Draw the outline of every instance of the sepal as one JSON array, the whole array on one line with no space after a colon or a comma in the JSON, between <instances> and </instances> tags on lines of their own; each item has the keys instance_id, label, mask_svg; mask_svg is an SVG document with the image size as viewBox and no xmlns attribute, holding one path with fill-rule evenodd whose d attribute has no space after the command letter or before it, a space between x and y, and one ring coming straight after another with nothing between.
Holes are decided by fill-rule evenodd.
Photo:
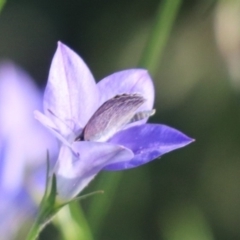
<instances>
[{"instance_id":1,"label":"sepal","mask_svg":"<svg viewBox=\"0 0 240 240\"><path fill-rule=\"evenodd\" d=\"M66 202L60 204L58 207L59 210L63 207L67 205L68 204L69 204L73 202L82 200L97 194L102 194L105 192L102 190L97 190L99 191L95 191L90 193L75 197L72 199Z\"/></svg>"},{"instance_id":2,"label":"sepal","mask_svg":"<svg viewBox=\"0 0 240 240\"><path fill-rule=\"evenodd\" d=\"M97 191L87 194L80 196L78 196L68 201L62 202L64 201L59 200L57 190L57 179L55 174L50 175L49 173L50 169L49 156L47 152L47 164L46 185L44 195L40 204L38 214L35 221L32 226L27 237L27 240L36 240L40 233L44 228L52 219L58 212L60 210L65 206L70 203L76 201L81 200L94 195L97 194L103 193L103 191Z\"/></svg>"}]
</instances>

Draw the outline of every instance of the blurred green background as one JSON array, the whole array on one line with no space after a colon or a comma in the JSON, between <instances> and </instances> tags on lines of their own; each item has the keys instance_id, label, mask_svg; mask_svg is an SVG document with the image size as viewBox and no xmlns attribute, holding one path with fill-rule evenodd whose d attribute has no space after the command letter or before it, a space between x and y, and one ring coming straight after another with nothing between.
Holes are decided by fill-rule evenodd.
<instances>
[{"instance_id":1,"label":"blurred green background","mask_svg":"<svg viewBox=\"0 0 240 240\"><path fill-rule=\"evenodd\" d=\"M183 0L169 39L157 67L157 72L152 75L156 89L156 99L155 106L157 113L149 121L161 123L174 127L195 138L196 142L185 148L174 152L139 168L122 172L102 172L84 192L104 189L105 193L85 200L81 203L95 240L140 240L148 239L171 240L233 240L240 239L240 35L240 0L215 1L205 0ZM10 58L31 74L40 87L44 88L53 54L56 48L56 42L60 40L76 51L86 62L98 80L113 72L137 66L154 23L160 1L154 0L77 0L73 1L47 0L36 1L24 0L8 0L0 16L0 59ZM61 239L55 227L51 225L41 234L41 239Z\"/></svg>"}]
</instances>

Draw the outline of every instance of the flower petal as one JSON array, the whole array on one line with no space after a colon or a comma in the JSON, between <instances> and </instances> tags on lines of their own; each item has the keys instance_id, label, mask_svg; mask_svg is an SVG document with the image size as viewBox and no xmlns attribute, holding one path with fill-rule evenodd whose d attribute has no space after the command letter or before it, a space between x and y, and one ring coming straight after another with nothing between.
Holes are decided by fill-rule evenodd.
<instances>
[{"instance_id":1,"label":"flower petal","mask_svg":"<svg viewBox=\"0 0 240 240\"><path fill-rule=\"evenodd\" d=\"M69 132L63 132L67 129L62 126L61 121L63 122L74 132L80 128L84 127L89 119L98 107L98 91L93 76L85 63L76 53L59 41L57 50L53 58L51 66L47 85L44 97L44 108L45 114L53 120L65 137ZM60 119L60 121L56 121L56 118ZM56 117L53 117L54 113Z\"/></svg>"},{"instance_id":2,"label":"flower petal","mask_svg":"<svg viewBox=\"0 0 240 240\"><path fill-rule=\"evenodd\" d=\"M139 111L151 110L153 108L154 96L154 88L152 80L146 69L130 69L130 70L126 70L115 73L110 75L103 79L97 84L99 91L101 94L101 98L100 105L105 102L109 99L117 95L127 93L138 93L142 95L147 101L139 108ZM146 123L147 118L138 122L138 124Z\"/></svg>"},{"instance_id":3,"label":"flower petal","mask_svg":"<svg viewBox=\"0 0 240 240\"><path fill-rule=\"evenodd\" d=\"M11 63L2 63L0 66L0 144L0 187L14 194L22 187L26 168L30 169L38 167L46 158L47 148L50 152L52 158L57 151L57 145L56 141L46 129L34 119L33 114L34 109L41 109L42 96L34 84L32 79L22 70Z\"/></svg>"},{"instance_id":4,"label":"flower petal","mask_svg":"<svg viewBox=\"0 0 240 240\"><path fill-rule=\"evenodd\" d=\"M32 110L39 108L42 104L42 98L38 89L34 84L32 79L22 70L18 68L13 64L9 62L5 62L0 64L0 117L0 121L1 135L9 134L11 132L15 132L19 130L19 126L26 128L29 124L30 121L34 120L32 114Z\"/></svg>"},{"instance_id":5,"label":"flower petal","mask_svg":"<svg viewBox=\"0 0 240 240\"><path fill-rule=\"evenodd\" d=\"M64 144L68 146L72 145L68 141L63 135L62 137L61 131L60 133L58 129L55 125L50 118L43 114L39 111L35 110L34 112L34 116L36 120L37 120L44 126L59 140ZM68 129L69 134L69 138L70 138L74 139L75 135L72 131L71 129ZM68 127L66 126L65 126L66 128Z\"/></svg>"},{"instance_id":6,"label":"flower petal","mask_svg":"<svg viewBox=\"0 0 240 240\"><path fill-rule=\"evenodd\" d=\"M115 135L110 141L112 143L118 144L123 146L132 150L135 155L133 159L128 162L110 164L104 169L109 170L120 170L132 168L139 166L148 162L169 152L187 145L194 141L194 140L188 137L179 131L170 127L164 125L158 124L145 124L141 126L136 126L120 132Z\"/></svg>"},{"instance_id":7,"label":"flower petal","mask_svg":"<svg viewBox=\"0 0 240 240\"><path fill-rule=\"evenodd\" d=\"M87 142L81 141L83 142L74 142L72 146L72 150L65 146L62 147L60 153L58 161L56 168L57 184L58 193L60 198L65 201L71 199L81 192L89 183L102 168L111 162L119 162L128 161L134 156L131 150L125 148L114 144L108 143Z\"/></svg>"}]
</instances>

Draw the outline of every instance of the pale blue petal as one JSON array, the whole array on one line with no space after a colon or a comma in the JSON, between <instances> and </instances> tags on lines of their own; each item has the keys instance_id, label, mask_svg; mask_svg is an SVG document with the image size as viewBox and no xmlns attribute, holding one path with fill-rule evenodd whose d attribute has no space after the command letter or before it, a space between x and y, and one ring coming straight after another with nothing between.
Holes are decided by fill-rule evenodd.
<instances>
[{"instance_id":1,"label":"pale blue petal","mask_svg":"<svg viewBox=\"0 0 240 240\"><path fill-rule=\"evenodd\" d=\"M35 110L34 112L34 116L36 120L37 120L51 132L59 141L68 146L71 146L70 141L67 140L70 139L75 139L77 136L73 133L71 129L68 129L69 135L68 134L68 139L64 137L57 127L52 121L51 119L39 111Z\"/></svg>"},{"instance_id":2,"label":"pale blue petal","mask_svg":"<svg viewBox=\"0 0 240 240\"><path fill-rule=\"evenodd\" d=\"M50 151L50 155L53 156L57 150L57 143L53 136L39 123L33 118L33 111L36 109L41 109L42 97L32 80L25 72L10 63L6 63L1 65L0 66L0 146L1 144L0 153L1 158L0 160L1 170L0 185L5 189L14 194L18 189L22 187L25 172L26 168L31 169L45 162L47 149Z\"/></svg>"},{"instance_id":3,"label":"pale blue petal","mask_svg":"<svg viewBox=\"0 0 240 240\"><path fill-rule=\"evenodd\" d=\"M101 99L100 104L105 102L109 99L117 95L125 93L138 93L142 95L147 101L139 108L139 111L150 110L153 108L154 98L154 89L153 82L147 70L141 69L130 69L128 70L124 70L110 75L101 80L97 85L100 93L101 93ZM142 124L146 122L147 118L136 123L138 124Z\"/></svg>"},{"instance_id":4,"label":"pale blue petal","mask_svg":"<svg viewBox=\"0 0 240 240\"><path fill-rule=\"evenodd\" d=\"M110 141L112 143L121 145L132 150L134 154L134 158L127 162L120 162L114 164L110 163L105 169L114 171L117 170L122 170L137 167L155 159L167 153L187 145L194 141L194 140L190 138L181 132L173 128L164 125L158 124L145 124L141 126L136 126L120 132L115 135Z\"/></svg>"},{"instance_id":5,"label":"pale blue petal","mask_svg":"<svg viewBox=\"0 0 240 240\"><path fill-rule=\"evenodd\" d=\"M99 99L98 92L93 76L85 63L76 53L65 45L59 42L57 50L53 58L49 74L48 82L46 88L44 96L44 110L46 115L52 119L58 127L63 136L68 136L65 126L66 125L74 132L81 128L83 128L98 106Z\"/></svg>"},{"instance_id":6,"label":"pale blue petal","mask_svg":"<svg viewBox=\"0 0 240 240\"><path fill-rule=\"evenodd\" d=\"M85 142L75 142L72 147L72 150L65 146L62 147L60 153L57 166L56 167L57 183L57 187L60 199L64 200L70 200L82 191L96 175L103 168L109 163L122 162L130 160L134 156L132 151L120 146L109 143Z\"/></svg>"}]
</instances>

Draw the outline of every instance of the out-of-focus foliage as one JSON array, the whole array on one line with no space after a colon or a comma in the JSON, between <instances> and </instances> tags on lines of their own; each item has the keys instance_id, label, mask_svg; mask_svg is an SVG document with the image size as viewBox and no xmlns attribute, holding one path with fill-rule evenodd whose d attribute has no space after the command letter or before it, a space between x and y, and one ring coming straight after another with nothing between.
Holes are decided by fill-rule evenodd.
<instances>
[{"instance_id":1,"label":"out-of-focus foliage","mask_svg":"<svg viewBox=\"0 0 240 240\"><path fill-rule=\"evenodd\" d=\"M124 173L117 192L110 202L109 209L102 223L101 228L95 235L95 239L104 240L152 239L169 240L211 240L240 239L240 230L239 226L240 212L240 103L238 84L231 84L239 80L238 72L232 72L240 67L239 38L240 27L239 20L239 0L219 1L184 0L180 13L177 19L154 80L156 88L156 105L157 113L150 121L160 122L177 128L197 140L189 147L170 154L141 168L130 170ZM109 73L126 68L131 68L137 65L151 29L159 0L116 0L48 1L12 0L7 3L0 16L0 57L13 59L31 73L41 86L45 85L50 62L58 40L62 41L81 54L92 70L96 78L100 79ZM56 230L51 226L42 234L42 239L57 239ZM120 174L107 172L101 174L84 192L94 191L96 182L106 175ZM88 219L90 200L82 201L83 208ZM104 195L93 198L108 198L107 190ZM94 223L90 221L90 227L94 233Z\"/></svg>"}]
</instances>

